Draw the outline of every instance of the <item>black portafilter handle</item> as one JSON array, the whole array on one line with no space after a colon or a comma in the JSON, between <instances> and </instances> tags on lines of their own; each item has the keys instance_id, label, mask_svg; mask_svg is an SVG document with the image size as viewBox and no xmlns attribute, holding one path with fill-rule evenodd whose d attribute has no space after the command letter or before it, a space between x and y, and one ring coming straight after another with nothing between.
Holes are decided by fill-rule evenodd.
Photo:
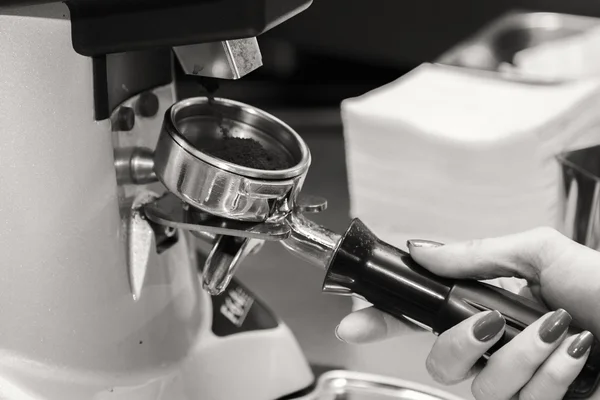
<instances>
[{"instance_id":1,"label":"black portafilter handle","mask_svg":"<svg viewBox=\"0 0 600 400\"><path fill-rule=\"evenodd\" d=\"M440 334L464 320L482 311L498 310L506 320L506 329L501 339L491 348L486 356L490 355L507 343L528 326L548 312L544 307L533 301L500 288L472 280L455 280L439 277L420 266L406 253L378 239L360 220L356 219L340 240L329 262L323 288L324 292L359 295L379 310L401 319L406 317L430 328L436 334ZM600 350L597 340L593 346L585 367L570 388L565 399L585 399L593 394L600 379ZM572 326L569 331L576 333L582 330Z\"/></svg>"}]
</instances>

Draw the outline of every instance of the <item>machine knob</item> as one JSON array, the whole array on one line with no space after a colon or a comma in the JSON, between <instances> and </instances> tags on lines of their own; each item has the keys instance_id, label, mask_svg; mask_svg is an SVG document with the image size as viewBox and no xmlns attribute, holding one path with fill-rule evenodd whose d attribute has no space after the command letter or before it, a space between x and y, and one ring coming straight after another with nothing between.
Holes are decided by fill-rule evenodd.
<instances>
[{"instance_id":1,"label":"machine knob","mask_svg":"<svg viewBox=\"0 0 600 400\"><path fill-rule=\"evenodd\" d=\"M159 99L154 93L150 92L143 92L139 97L135 104L135 108L136 114L142 117L149 118L154 116L158 113L160 105Z\"/></svg>"},{"instance_id":2,"label":"machine knob","mask_svg":"<svg viewBox=\"0 0 600 400\"><path fill-rule=\"evenodd\" d=\"M120 131L125 132L131 131L135 125L135 114L132 108L128 107L120 107L111 119L112 130L116 132Z\"/></svg>"}]
</instances>

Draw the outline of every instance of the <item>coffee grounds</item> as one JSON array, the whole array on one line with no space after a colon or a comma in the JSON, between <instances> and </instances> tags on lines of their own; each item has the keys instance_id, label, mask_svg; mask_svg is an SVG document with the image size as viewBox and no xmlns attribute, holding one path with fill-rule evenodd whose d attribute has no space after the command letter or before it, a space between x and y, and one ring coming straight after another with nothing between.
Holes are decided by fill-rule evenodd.
<instances>
[{"instance_id":1,"label":"coffee grounds","mask_svg":"<svg viewBox=\"0 0 600 400\"><path fill-rule=\"evenodd\" d=\"M224 125L224 118L217 108L214 104L214 95L219 88L221 83L219 79L199 77L197 81L201 87L205 91L217 125L222 135L222 139L216 139L206 146L202 147L202 151L212 156L234 164L250 168L262 170L281 170L289 168L293 166L285 155L279 152L269 152L256 140L249 138L238 138L229 136L230 132L228 128Z\"/></svg>"},{"instance_id":2,"label":"coffee grounds","mask_svg":"<svg viewBox=\"0 0 600 400\"><path fill-rule=\"evenodd\" d=\"M289 161L285 155L277 152L269 152L256 140L249 138L224 137L221 139L216 139L211 143L203 148L202 151L212 156L234 164L250 168L262 170L281 170L289 168L293 166Z\"/></svg>"}]
</instances>

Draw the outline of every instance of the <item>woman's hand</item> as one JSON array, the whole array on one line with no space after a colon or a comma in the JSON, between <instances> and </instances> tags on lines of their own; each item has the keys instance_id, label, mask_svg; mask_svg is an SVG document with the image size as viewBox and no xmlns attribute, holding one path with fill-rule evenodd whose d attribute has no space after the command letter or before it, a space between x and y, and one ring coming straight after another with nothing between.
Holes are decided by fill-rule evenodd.
<instances>
[{"instance_id":1,"label":"woman's hand","mask_svg":"<svg viewBox=\"0 0 600 400\"><path fill-rule=\"evenodd\" d=\"M554 230L542 228L515 235L444 246L433 242L419 240L409 241L411 256L422 266L441 276L483 280L501 277L519 277L529 281L529 289L521 293L537 300L558 311L548 313L495 353L481 370L476 367L478 360L502 335L506 323L498 312L489 312L474 316L440 335L431 351L427 361L428 372L438 381L448 384L459 382L476 373L472 389L476 400L506 400L514 398L548 400L561 399L582 368L588 356L593 337L592 333L585 331L579 335L568 336L566 331L573 318L576 325L600 335L600 253L571 241ZM402 322L371 307L351 314L342 321L336 332L339 338L349 343L365 343L391 338L402 330Z\"/></svg>"}]
</instances>

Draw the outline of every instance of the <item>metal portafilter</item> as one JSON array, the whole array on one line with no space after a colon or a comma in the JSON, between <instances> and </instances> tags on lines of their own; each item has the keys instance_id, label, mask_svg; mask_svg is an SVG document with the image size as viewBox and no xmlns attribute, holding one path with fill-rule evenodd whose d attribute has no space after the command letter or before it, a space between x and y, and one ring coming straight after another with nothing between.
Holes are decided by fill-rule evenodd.
<instances>
[{"instance_id":1,"label":"metal portafilter","mask_svg":"<svg viewBox=\"0 0 600 400\"><path fill-rule=\"evenodd\" d=\"M359 296L379 309L401 319L407 319L437 334L482 311L499 310L506 319L506 330L500 341L489 351L490 355L547 312L541 305L497 287L475 281L446 279L435 275L415 263L407 253L379 240L360 220L355 219L342 236L306 218L306 214L325 210L326 201L317 197L304 195L301 191L311 160L309 149L300 136L286 124L269 114L248 105L225 99L194 98L177 103L168 110L154 155L154 173L168 190L167 194L144 205L144 213L149 220L158 225L188 230L202 240L212 243L212 248L203 270L203 285L208 292L216 296L224 290L245 256L259 250L263 241L278 241L293 254L326 271L323 286L324 293ZM215 142L228 137L255 141L270 154L286 162L284 169L257 169L214 156L208 151ZM570 389L567 398L586 398L595 390L600 374L600 359L597 343L585 367ZM572 327L573 334L581 330Z\"/></svg>"}]
</instances>

